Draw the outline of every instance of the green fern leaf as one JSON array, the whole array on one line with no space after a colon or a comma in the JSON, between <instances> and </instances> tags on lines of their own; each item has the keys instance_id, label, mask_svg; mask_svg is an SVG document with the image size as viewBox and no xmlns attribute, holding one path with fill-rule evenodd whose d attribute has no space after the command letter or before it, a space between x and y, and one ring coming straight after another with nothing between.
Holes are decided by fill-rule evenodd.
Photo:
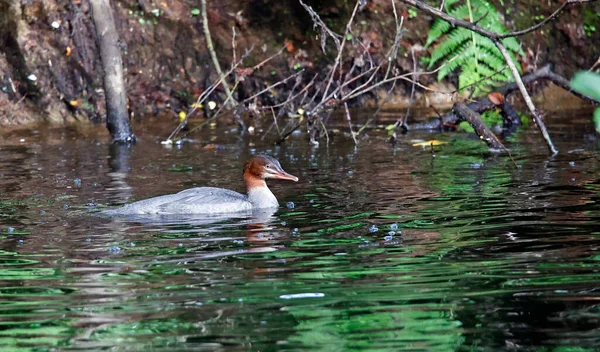
<instances>
[{"instance_id":1,"label":"green fern leaf","mask_svg":"<svg viewBox=\"0 0 600 352\"><path fill-rule=\"evenodd\" d=\"M490 39L460 27L454 28L444 21L438 19L429 31L426 46L437 44L432 51L428 62L431 69L435 64L443 65L438 72L438 81L446 78L450 73L458 70L458 88L472 90L476 96L485 93L502 82L513 81L512 74L508 68L505 59L496 46ZM503 18L493 5L487 0L446 0L445 5L446 12L455 18L464 19L478 20L478 26L497 33L506 33L507 31L502 22ZM514 63L518 63L516 58L524 53L517 38L506 38L501 41L509 53ZM471 7L469 12L469 2Z\"/></svg>"}]
</instances>

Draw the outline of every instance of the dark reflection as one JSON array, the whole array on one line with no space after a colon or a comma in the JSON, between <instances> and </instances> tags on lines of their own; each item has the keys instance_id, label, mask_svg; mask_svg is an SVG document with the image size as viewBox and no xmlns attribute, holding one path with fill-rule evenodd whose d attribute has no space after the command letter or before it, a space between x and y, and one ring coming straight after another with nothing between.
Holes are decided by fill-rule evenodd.
<instances>
[{"instance_id":1,"label":"dark reflection","mask_svg":"<svg viewBox=\"0 0 600 352\"><path fill-rule=\"evenodd\" d=\"M106 188L110 201L114 203L127 203L132 196L133 192L127 181L128 176L131 168L130 163L130 159L132 148L135 148L135 145L119 143L111 143L109 146L109 156L108 163L110 172L107 175L110 179Z\"/></svg>"}]
</instances>

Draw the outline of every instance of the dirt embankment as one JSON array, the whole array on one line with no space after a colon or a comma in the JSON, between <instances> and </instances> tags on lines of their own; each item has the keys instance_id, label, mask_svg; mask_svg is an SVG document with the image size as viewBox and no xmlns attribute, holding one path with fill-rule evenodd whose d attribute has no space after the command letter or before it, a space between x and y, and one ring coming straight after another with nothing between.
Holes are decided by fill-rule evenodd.
<instances>
[{"instance_id":1,"label":"dirt embankment","mask_svg":"<svg viewBox=\"0 0 600 352\"><path fill-rule=\"evenodd\" d=\"M0 125L16 125L42 121L53 123L98 120L104 115L103 95L98 51L95 40L95 32L87 0L66 1L62 0L29 1L5 0L0 3ZM129 103L133 117L157 114L175 117L179 111L187 109L204 88L217 79L207 51L199 10L200 0L140 1L112 1L117 27L121 38ZM315 72L327 65L335 53L323 54L310 18L296 0L252 0L248 1L209 1L208 18L217 54L223 68L230 67L232 60L232 27L236 33L235 46L237 59L249 48L254 48L242 66L250 68L275 53L285 44L284 53L252 73L252 77L241 82L236 93L243 97L251 95L271 83L286 77L295 69L303 68ZM555 62L555 71L569 77L575 70L592 66L600 53L600 31L585 24L583 18L594 14L599 4L571 6L557 20L539 32L524 37L524 50L530 54L521 60L528 65ZM360 34L370 53L382 60L394 38L395 31L390 0L369 0L366 9L357 16L353 30ZM399 5L399 13L406 16L398 67L410 73L414 67L409 53L414 45L422 49L432 19ZM335 31L340 33L354 5L342 0L315 1L307 1ZM537 9L523 10L510 3L505 7L514 15L506 17L514 27L523 28L537 21L530 13L548 14L557 6L545 3ZM406 101L408 84L397 88L395 101ZM434 77L421 76L421 84L434 84ZM223 92L217 91L215 100L224 99ZM417 58L427 55L427 51L419 50ZM425 70L419 60L418 69Z\"/></svg>"}]
</instances>

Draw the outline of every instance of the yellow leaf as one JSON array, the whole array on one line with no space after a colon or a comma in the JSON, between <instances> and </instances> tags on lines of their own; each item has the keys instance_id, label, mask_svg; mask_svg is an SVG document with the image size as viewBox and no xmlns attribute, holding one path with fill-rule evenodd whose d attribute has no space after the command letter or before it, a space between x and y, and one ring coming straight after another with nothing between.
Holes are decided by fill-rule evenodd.
<instances>
[{"instance_id":1,"label":"yellow leaf","mask_svg":"<svg viewBox=\"0 0 600 352\"><path fill-rule=\"evenodd\" d=\"M209 101L208 104L209 111L210 110L214 110L216 108L217 104L217 103L213 101Z\"/></svg>"},{"instance_id":2,"label":"yellow leaf","mask_svg":"<svg viewBox=\"0 0 600 352\"><path fill-rule=\"evenodd\" d=\"M416 147L419 146L424 147L435 146L443 144L446 144L447 142L436 140L428 140L430 141L425 141L417 143L411 145Z\"/></svg>"},{"instance_id":3,"label":"yellow leaf","mask_svg":"<svg viewBox=\"0 0 600 352\"><path fill-rule=\"evenodd\" d=\"M183 119L184 121L187 115L186 112L182 111L180 111L178 115L181 123L182 121L183 123Z\"/></svg>"}]
</instances>

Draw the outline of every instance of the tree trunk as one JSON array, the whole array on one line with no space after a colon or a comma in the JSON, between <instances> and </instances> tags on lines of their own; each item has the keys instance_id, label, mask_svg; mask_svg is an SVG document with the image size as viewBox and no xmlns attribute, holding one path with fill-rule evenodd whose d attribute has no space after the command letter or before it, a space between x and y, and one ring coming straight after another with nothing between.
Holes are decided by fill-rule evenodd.
<instances>
[{"instance_id":1,"label":"tree trunk","mask_svg":"<svg viewBox=\"0 0 600 352\"><path fill-rule=\"evenodd\" d=\"M123 77L122 60L118 35L116 29L113 15L109 0L90 0L92 14L96 29L97 38L100 49L100 53L104 74L103 78L104 82L107 116L107 127L115 142L126 143L135 142L135 137L132 133L128 117L126 94Z\"/></svg>"}]
</instances>

